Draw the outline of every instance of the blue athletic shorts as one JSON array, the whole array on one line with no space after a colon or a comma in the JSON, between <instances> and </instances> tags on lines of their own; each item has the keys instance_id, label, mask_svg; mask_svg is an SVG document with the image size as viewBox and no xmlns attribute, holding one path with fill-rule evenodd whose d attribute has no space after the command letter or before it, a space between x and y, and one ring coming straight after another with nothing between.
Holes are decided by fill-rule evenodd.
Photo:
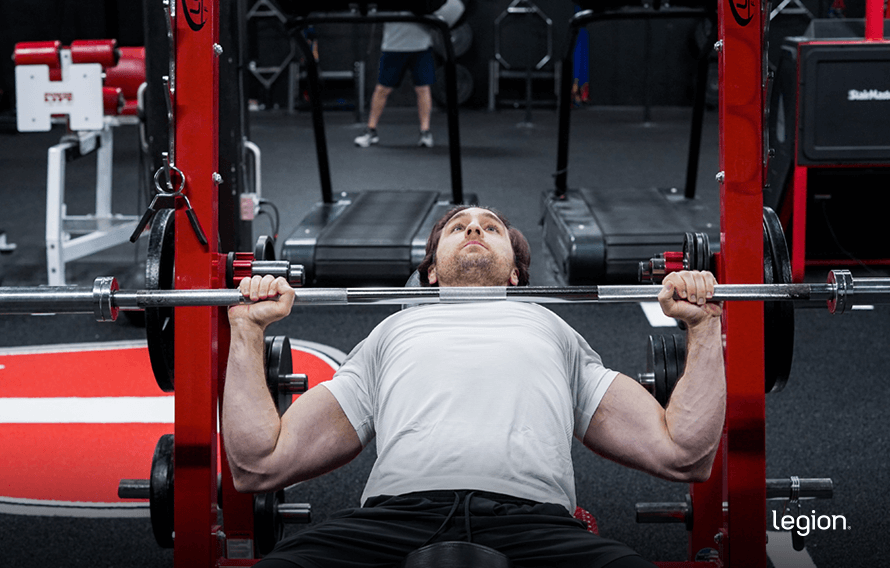
<instances>
[{"instance_id":1,"label":"blue athletic shorts","mask_svg":"<svg viewBox=\"0 0 890 568\"><path fill-rule=\"evenodd\" d=\"M378 83L384 86L394 88L399 86L405 74L406 70L410 70L415 86L432 85L435 81L435 64L432 48L419 52L383 52L380 58L378 76Z\"/></svg>"}]
</instances>

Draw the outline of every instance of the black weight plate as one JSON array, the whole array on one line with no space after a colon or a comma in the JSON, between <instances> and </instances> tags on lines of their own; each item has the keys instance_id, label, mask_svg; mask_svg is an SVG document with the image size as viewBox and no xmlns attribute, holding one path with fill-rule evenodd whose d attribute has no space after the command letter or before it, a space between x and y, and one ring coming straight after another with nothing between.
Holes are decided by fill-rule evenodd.
<instances>
[{"instance_id":1,"label":"black weight plate","mask_svg":"<svg viewBox=\"0 0 890 568\"><path fill-rule=\"evenodd\" d=\"M469 23L465 21L451 28L450 35L455 57L460 57L466 54L470 50L473 40L473 32ZM436 54L443 58L447 57L444 44L439 33L436 32L432 34L433 39L433 43L432 47Z\"/></svg>"},{"instance_id":2,"label":"black weight plate","mask_svg":"<svg viewBox=\"0 0 890 568\"><path fill-rule=\"evenodd\" d=\"M145 286L150 290L166 290L173 289L175 282L175 253L174 210L161 210L153 217L149 239L146 266ZM170 392L174 391L174 309L171 307L145 308L145 323L149 357L156 381L161 391Z\"/></svg>"},{"instance_id":3,"label":"black weight plate","mask_svg":"<svg viewBox=\"0 0 890 568\"><path fill-rule=\"evenodd\" d=\"M663 336L662 340L664 347L664 364L665 368L664 383L664 398L658 400L663 407L667 407L669 401L673 390L679 377L676 347L673 336Z\"/></svg>"},{"instance_id":4,"label":"black weight plate","mask_svg":"<svg viewBox=\"0 0 890 568\"><path fill-rule=\"evenodd\" d=\"M469 70L463 65L456 64L457 94L457 99L458 105L462 105L468 101L472 95L474 88L474 82L473 77ZM444 65L436 68L436 79L431 89L431 93L434 100L443 107L447 107L446 75Z\"/></svg>"},{"instance_id":5,"label":"black weight plate","mask_svg":"<svg viewBox=\"0 0 890 568\"><path fill-rule=\"evenodd\" d=\"M254 254L255 260L275 260L275 242L273 237L262 235L258 237L255 247Z\"/></svg>"},{"instance_id":6,"label":"black weight plate","mask_svg":"<svg viewBox=\"0 0 890 568\"><path fill-rule=\"evenodd\" d=\"M781 391L787 383L793 360L794 328L794 307L792 302L782 301L764 302L764 338L765 392L772 393ZM790 257L781 224L775 212L770 207L764 207L763 219L764 241L764 283L792 283Z\"/></svg>"},{"instance_id":7,"label":"black weight plate","mask_svg":"<svg viewBox=\"0 0 890 568\"><path fill-rule=\"evenodd\" d=\"M293 395L289 393L280 393L278 387L280 377L293 374L292 352L288 337L283 336L269 336L265 338L265 358L266 382L280 416L289 408Z\"/></svg>"},{"instance_id":8,"label":"black weight plate","mask_svg":"<svg viewBox=\"0 0 890 568\"><path fill-rule=\"evenodd\" d=\"M669 394L667 391L667 383L665 359L665 345L663 336L657 335L655 336L650 336L650 347L652 355L653 365L655 392L655 398L662 406L666 405Z\"/></svg>"},{"instance_id":9,"label":"black weight plate","mask_svg":"<svg viewBox=\"0 0 890 568\"><path fill-rule=\"evenodd\" d=\"M155 449L152 461L150 484L150 514L152 530L157 543L162 548L173 548L174 515L174 434L167 434L160 437Z\"/></svg>"},{"instance_id":10,"label":"black weight plate","mask_svg":"<svg viewBox=\"0 0 890 568\"><path fill-rule=\"evenodd\" d=\"M696 233L697 237L699 240L699 266L696 270L711 271L711 255L709 239L708 235L705 233Z\"/></svg>"},{"instance_id":11,"label":"black weight plate","mask_svg":"<svg viewBox=\"0 0 890 568\"><path fill-rule=\"evenodd\" d=\"M261 556L268 554L282 537L284 532L284 527L278 512L278 504L284 501L284 491L280 491L273 493L262 493L254 495L254 537L257 553Z\"/></svg>"}]
</instances>

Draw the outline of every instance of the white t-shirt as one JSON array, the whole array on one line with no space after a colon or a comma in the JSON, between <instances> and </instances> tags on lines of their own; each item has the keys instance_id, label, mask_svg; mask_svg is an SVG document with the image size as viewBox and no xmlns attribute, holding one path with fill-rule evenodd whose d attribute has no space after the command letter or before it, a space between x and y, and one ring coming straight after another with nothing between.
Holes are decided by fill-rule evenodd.
<instances>
[{"instance_id":1,"label":"white t-shirt","mask_svg":"<svg viewBox=\"0 0 890 568\"><path fill-rule=\"evenodd\" d=\"M495 492L540 502L560 503L573 513L576 501L571 453L572 436L583 437L592 416L617 372L607 369L585 340L558 316L539 305L506 301L418 306L394 314L382 322L352 352L330 382L322 383L336 398L365 446L376 436L378 455L362 496L363 503L368 497L434 490L463 489Z\"/></svg>"}]
</instances>

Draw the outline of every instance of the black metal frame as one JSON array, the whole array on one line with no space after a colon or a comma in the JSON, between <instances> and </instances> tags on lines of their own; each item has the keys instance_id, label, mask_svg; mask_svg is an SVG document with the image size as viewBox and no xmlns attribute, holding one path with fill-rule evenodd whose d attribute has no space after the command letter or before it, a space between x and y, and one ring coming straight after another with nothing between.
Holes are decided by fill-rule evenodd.
<instances>
[{"instance_id":1,"label":"black metal frame","mask_svg":"<svg viewBox=\"0 0 890 568\"><path fill-rule=\"evenodd\" d=\"M571 92L573 77L573 54L579 28L597 22L613 20L648 19L705 18L712 20L712 28L708 43L712 44L716 41L717 27L717 11L716 2L709 2L710 6L702 9L673 8L660 10L644 9L624 9L615 11L599 12L584 10L576 13L569 22L569 40L567 44L567 53L562 62L560 97L558 103L558 143L557 166L555 176L555 196L560 199L565 196L567 189L571 99ZM707 83L708 65L708 57L706 52L699 57L691 130L684 196L689 200L695 197L697 172L700 152Z\"/></svg>"}]
</instances>

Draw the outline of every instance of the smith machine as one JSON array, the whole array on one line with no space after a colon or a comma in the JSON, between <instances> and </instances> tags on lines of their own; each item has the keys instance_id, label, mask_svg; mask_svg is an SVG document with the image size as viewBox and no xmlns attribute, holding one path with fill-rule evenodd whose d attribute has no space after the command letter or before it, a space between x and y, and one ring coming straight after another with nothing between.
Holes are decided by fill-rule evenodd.
<instances>
[{"instance_id":1,"label":"smith machine","mask_svg":"<svg viewBox=\"0 0 890 568\"><path fill-rule=\"evenodd\" d=\"M173 549L175 567L252 566L280 533L282 519L306 520L307 507L281 505L277 495L252 496L235 492L224 450L217 442L217 421L230 337L223 306L243 301L237 291L224 289L233 278L264 270L258 258L217 252L218 224L218 64L224 48L219 43L219 3L214 0L169 4L175 53L168 82L172 105L172 144L163 176L170 190L163 201L165 217L175 215L175 276L171 290L119 291L113 278L99 278L93 288L0 289L0 313L95 312L99 319L115 319L118 309L161 308L176 310L176 332L169 349L190 356L170 358L176 378L175 438L161 438L156 453L150 481L121 485L121 495L150 496L154 531ZM763 301L826 301L834 313L857 301L882 304L890 299L890 278L855 278L845 271L835 271L827 284L764 284L763 189L767 159L764 115L767 81L765 58L766 5L734 0L719 0L720 108L721 247L715 261L719 283L717 299L754 301L728 301L724 313L727 414L721 446L710 480L690 486L687 502L660 511L642 510L639 514L684 521L688 529L688 556L685 562L662 562L659 566L766 568L766 500L829 496L832 490L826 480L765 479L765 362L750 355L765 352ZM532 301L638 301L653 298L657 291L651 286L466 290L462 293L425 289L337 289L299 290L298 301L310 304L489 300L495 297ZM297 392L305 386L282 365L286 390ZM291 267L274 265L273 269L299 282L299 273ZM272 355L286 351L272 339L267 348ZM222 472L217 472L217 456L221 452Z\"/></svg>"}]
</instances>

